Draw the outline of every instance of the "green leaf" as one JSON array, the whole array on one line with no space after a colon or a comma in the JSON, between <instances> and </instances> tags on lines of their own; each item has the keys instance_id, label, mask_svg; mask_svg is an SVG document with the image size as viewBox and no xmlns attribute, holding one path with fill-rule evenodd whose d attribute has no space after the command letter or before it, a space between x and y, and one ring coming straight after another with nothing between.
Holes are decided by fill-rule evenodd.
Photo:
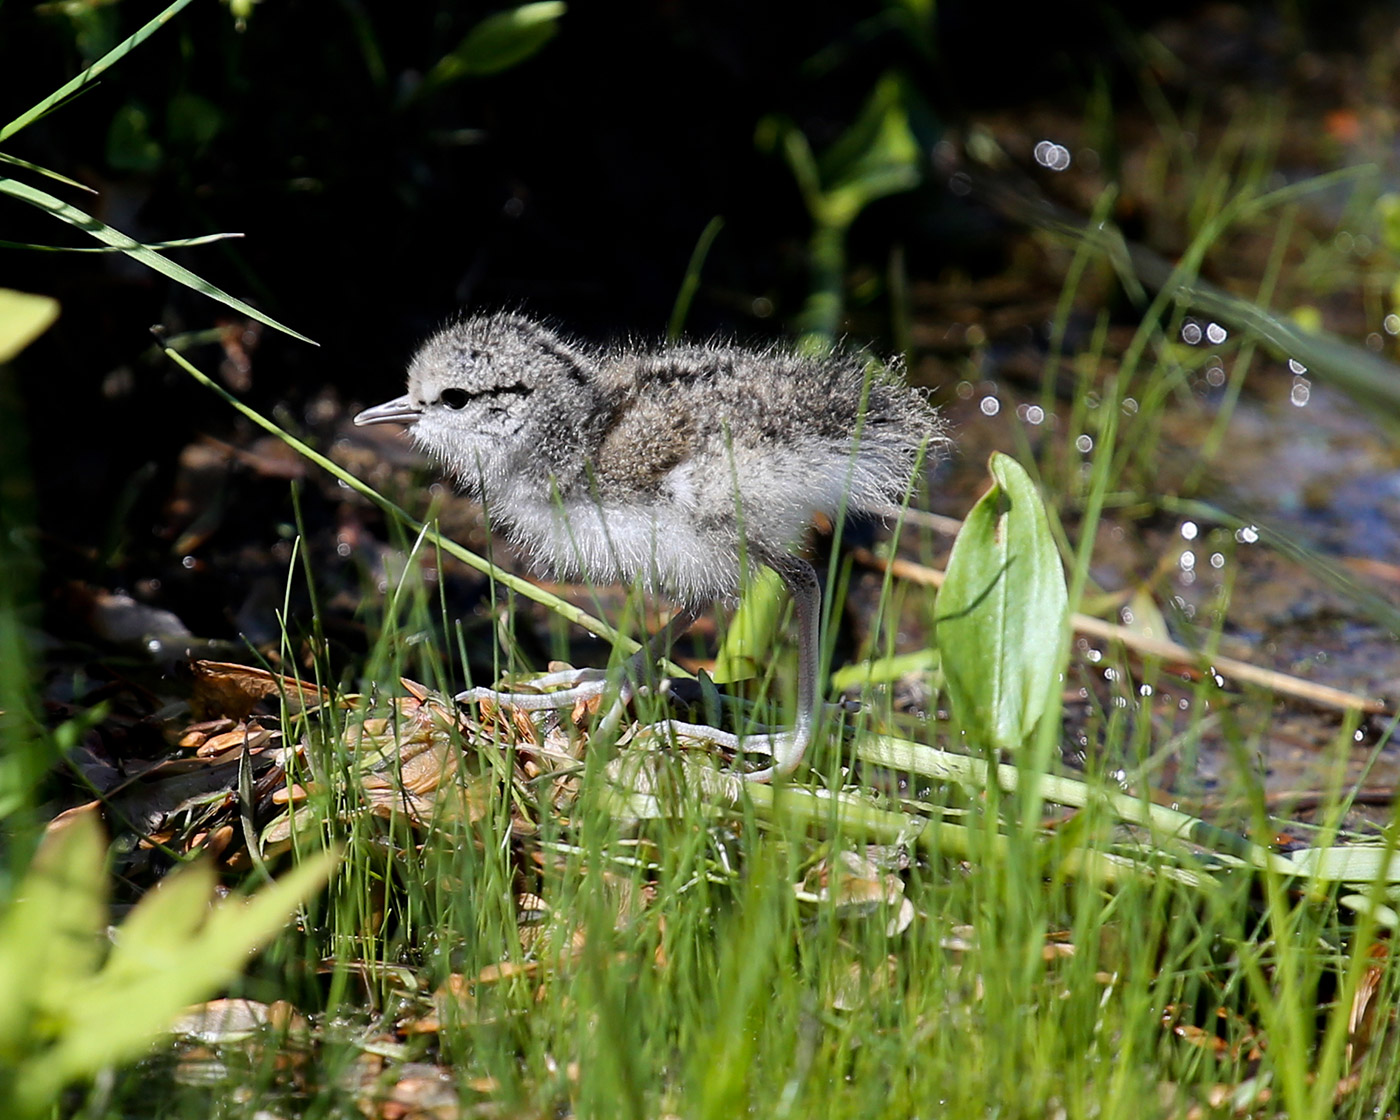
<instances>
[{"instance_id":1,"label":"green leaf","mask_svg":"<svg viewBox=\"0 0 1400 1120\"><path fill-rule=\"evenodd\" d=\"M58 317L60 309L58 301L50 297L0 288L0 364L10 361L27 346L46 331Z\"/></svg>"},{"instance_id":2,"label":"green leaf","mask_svg":"<svg viewBox=\"0 0 1400 1120\"><path fill-rule=\"evenodd\" d=\"M920 177L920 150L909 126L902 83L895 75L886 75L880 81L856 122L822 155L819 165L825 189L826 220L833 225L848 226L862 210L878 198L910 189L918 184Z\"/></svg>"},{"instance_id":3,"label":"green leaf","mask_svg":"<svg viewBox=\"0 0 1400 1120\"><path fill-rule=\"evenodd\" d=\"M1380 196L1376 201L1376 206L1382 243L1391 253L1400 253L1400 194L1387 193Z\"/></svg>"},{"instance_id":4,"label":"green leaf","mask_svg":"<svg viewBox=\"0 0 1400 1120\"><path fill-rule=\"evenodd\" d=\"M42 190L8 178L0 178L0 191L36 207L110 245L174 280L268 326L314 346L314 341L276 321L128 236Z\"/></svg>"},{"instance_id":5,"label":"green leaf","mask_svg":"<svg viewBox=\"0 0 1400 1120\"><path fill-rule=\"evenodd\" d=\"M786 601L786 594L781 578L771 569L764 567L754 574L733 614L722 644L717 653L712 678L716 683L731 683L763 676L766 663L771 657Z\"/></svg>"},{"instance_id":6,"label":"green leaf","mask_svg":"<svg viewBox=\"0 0 1400 1120\"><path fill-rule=\"evenodd\" d=\"M212 870L203 864L180 870L170 883L145 898L116 934L116 947L104 968L92 982L58 1042L45 1057L51 1083L60 1085L90 1074L114 1062L139 1056L183 1008L217 992L241 971L253 953L283 929L298 903L323 885L339 857L333 850L303 861L291 871L246 899L234 897L210 906L216 880ZM135 933L128 939L127 924L137 921ZM120 1033L112 1030L114 1021L123 1024ZM154 913L140 913L148 904Z\"/></svg>"},{"instance_id":7,"label":"green leaf","mask_svg":"<svg viewBox=\"0 0 1400 1120\"><path fill-rule=\"evenodd\" d=\"M118 1062L139 1057L185 1006L214 994L240 972L251 956L284 927L296 904L323 885L339 857L335 851L320 852L248 898L215 899L216 876L203 862L179 870L143 898L114 935L115 945L104 961L107 888L104 841L95 815L84 812L49 830L21 883L15 899L0 916L0 1098L7 1102L6 1116L40 1116L50 1110L64 1086Z\"/></svg>"},{"instance_id":8,"label":"green leaf","mask_svg":"<svg viewBox=\"0 0 1400 1120\"><path fill-rule=\"evenodd\" d=\"M474 26L453 51L441 59L425 78L419 94L434 90L466 77L490 75L513 67L538 52L558 32L557 22L568 6L559 0L545 0L525 5L487 17Z\"/></svg>"},{"instance_id":9,"label":"green leaf","mask_svg":"<svg viewBox=\"0 0 1400 1120\"><path fill-rule=\"evenodd\" d=\"M913 675L926 675L936 673L940 668L938 651L934 649L923 649L904 654L898 654L848 665L831 673L830 688L839 694L851 689L861 689L880 684L890 684Z\"/></svg>"},{"instance_id":10,"label":"green leaf","mask_svg":"<svg viewBox=\"0 0 1400 1120\"><path fill-rule=\"evenodd\" d=\"M1045 710L1055 682L1068 603L1064 573L1039 494L1026 471L1011 457L995 452L988 465L995 484L974 506L955 542L938 599L935 627L953 712L967 734L991 748L1014 749L1025 743Z\"/></svg>"},{"instance_id":11,"label":"green leaf","mask_svg":"<svg viewBox=\"0 0 1400 1120\"><path fill-rule=\"evenodd\" d=\"M105 848L98 823L91 813L80 813L48 829L18 887L15 898L0 918L0 1068L10 1064L16 1054L45 1043L50 1009L66 1002L74 985L90 977L99 960L102 949L101 935L106 918Z\"/></svg>"}]
</instances>

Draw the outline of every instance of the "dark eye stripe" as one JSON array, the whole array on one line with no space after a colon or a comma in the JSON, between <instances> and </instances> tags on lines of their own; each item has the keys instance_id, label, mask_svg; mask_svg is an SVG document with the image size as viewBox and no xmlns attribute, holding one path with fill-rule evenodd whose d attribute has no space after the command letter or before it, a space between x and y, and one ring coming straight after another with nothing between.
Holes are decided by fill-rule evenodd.
<instances>
[{"instance_id":1,"label":"dark eye stripe","mask_svg":"<svg viewBox=\"0 0 1400 1120\"><path fill-rule=\"evenodd\" d=\"M533 391L533 387L520 383L516 383L508 386L501 386L472 392L456 387L444 389L439 396L439 401L450 409L459 410L475 399L510 395L522 398L529 396Z\"/></svg>"}]
</instances>

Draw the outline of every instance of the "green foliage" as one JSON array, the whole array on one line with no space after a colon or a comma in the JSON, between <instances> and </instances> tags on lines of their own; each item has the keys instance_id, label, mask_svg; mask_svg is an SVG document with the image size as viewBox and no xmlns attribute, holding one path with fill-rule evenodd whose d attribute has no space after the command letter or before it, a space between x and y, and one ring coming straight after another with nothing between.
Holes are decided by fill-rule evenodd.
<instances>
[{"instance_id":1,"label":"green foliage","mask_svg":"<svg viewBox=\"0 0 1400 1120\"><path fill-rule=\"evenodd\" d=\"M1039 494L1026 471L1011 457L995 452L988 465L995 483L969 514L955 542L938 599L936 629L950 699L957 720L972 739L990 749L1015 749L1029 738L1048 703L1060 663L1064 624L1068 607L1064 572Z\"/></svg>"},{"instance_id":2,"label":"green foliage","mask_svg":"<svg viewBox=\"0 0 1400 1120\"><path fill-rule=\"evenodd\" d=\"M304 860L283 878L246 899L215 900L214 870L202 863L183 868L147 895L116 931L114 948L104 953L104 931L107 923L105 847L96 818L84 813L50 829L0 921L0 1101L9 1102L4 1114L19 1118L42 1115L65 1086L113 1064L138 1058L184 1006L211 995L237 975L250 955L280 931L299 902L325 884L337 857L332 851Z\"/></svg>"},{"instance_id":3,"label":"green foliage","mask_svg":"<svg viewBox=\"0 0 1400 1120\"><path fill-rule=\"evenodd\" d=\"M191 0L175 0L171 4L131 35L108 50L103 56L51 94L43 98L23 114L0 127L0 141L4 141L82 92L95 81L97 77L123 58L162 27L191 2Z\"/></svg>"},{"instance_id":4,"label":"green foliage","mask_svg":"<svg viewBox=\"0 0 1400 1120\"><path fill-rule=\"evenodd\" d=\"M13 179L0 177L0 193L22 201L76 228L191 289L216 300L249 317L308 343L312 341L165 257L153 247L145 245L45 191ZM189 0L178 0L58 90L0 128L1 142L82 92L100 74L146 40L188 4ZM161 148L151 135L147 112L130 104L118 112L108 139L108 157L115 166L128 170L149 170L160 164ZM207 111L200 115L198 105L172 106L170 112L172 131L206 139L218 121ZM8 158L4 161L61 181L70 181L41 167Z\"/></svg>"},{"instance_id":5,"label":"green foliage","mask_svg":"<svg viewBox=\"0 0 1400 1120\"><path fill-rule=\"evenodd\" d=\"M36 706L31 683L35 660L25 635L38 599L33 584L37 567L31 531L34 502L25 462L26 446L22 412L8 362L48 328L59 317L59 302L48 297L0 288L0 571L5 575L0 580L0 823L33 804L33 791L48 766L48 752L36 734L33 710Z\"/></svg>"},{"instance_id":6,"label":"green foliage","mask_svg":"<svg viewBox=\"0 0 1400 1120\"><path fill-rule=\"evenodd\" d=\"M1380 196L1376 201L1376 206L1382 244L1392 253L1400 254L1400 194L1387 193Z\"/></svg>"},{"instance_id":7,"label":"green foliage","mask_svg":"<svg viewBox=\"0 0 1400 1120\"><path fill-rule=\"evenodd\" d=\"M769 117L759 125L758 142L765 149L779 148L789 164L814 222L820 227L847 228L863 209L881 197L913 188L920 180L918 145L910 130L904 99L904 86L897 76L889 73L880 80L856 121L820 156L814 154L805 135L789 121Z\"/></svg>"},{"instance_id":8,"label":"green foliage","mask_svg":"<svg viewBox=\"0 0 1400 1120\"><path fill-rule=\"evenodd\" d=\"M60 309L57 301L49 297L7 289L0 289L0 364L8 362L46 330L57 319Z\"/></svg>"},{"instance_id":9,"label":"green foliage","mask_svg":"<svg viewBox=\"0 0 1400 1120\"><path fill-rule=\"evenodd\" d=\"M215 902L215 872L204 863L180 870L144 898L118 930L115 946L107 952L104 935L108 923L105 847L95 816L84 813L49 829L18 883L0 879L0 896L9 899L0 911L0 1113L20 1119L49 1113L63 1088L114 1064L138 1058L184 1006L211 995L237 975L249 956L281 930L297 903L325 883L337 856L329 851L303 861L293 872L249 899ZM30 585L35 564L24 531L29 516L17 511L30 503L19 432L0 442L0 564L8 577L0 583L0 820L14 829L5 850L17 861L23 849L21 812L33 803L35 789L56 754L72 746L82 730L106 716L100 706L45 735L38 729L23 614L34 599ZM54 299L5 289L0 290L0 368L56 321L60 307ZM123 237L104 226L91 232L107 241ZM6 418L20 415L0 397Z\"/></svg>"},{"instance_id":10,"label":"green foliage","mask_svg":"<svg viewBox=\"0 0 1400 1120\"><path fill-rule=\"evenodd\" d=\"M781 149L797 181L814 226L809 244L810 294L798 321L804 345L820 351L830 346L838 331L845 308L846 238L850 226L864 209L880 198L916 187L921 179L919 146L910 128L904 83L892 73L881 78L856 120L819 158L814 154L805 135L791 122L771 116L760 123L756 142L766 150ZM727 681L751 675L740 666L759 660L772 645L782 604L779 580L757 579L748 588L717 659L716 680Z\"/></svg>"},{"instance_id":11,"label":"green foliage","mask_svg":"<svg viewBox=\"0 0 1400 1120\"><path fill-rule=\"evenodd\" d=\"M77 208L42 190L7 178L0 178L0 192L27 203L83 231L100 241L112 246L167 277L220 302L245 315L308 343L312 340L286 327L162 255L150 246L144 245Z\"/></svg>"},{"instance_id":12,"label":"green foliage","mask_svg":"<svg viewBox=\"0 0 1400 1120\"><path fill-rule=\"evenodd\" d=\"M880 198L913 188L921 179L919 146L910 128L905 85L896 74L887 74L881 79L855 122L818 158L805 135L790 120L768 117L758 127L757 142L764 150L780 150L790 166L814 225L809 250L812 275L811 294L799 320L805 343L821 349L830 345L838 330L843 312L846 256L845 241L850 226L864 209Z\"/></svg>"},{"instance_id":13,"label":"green foliage","mask_svg":"<svg viewBox=\"0 0 1400 1120\"><path fill-rule=\"evenodd\" d=\"M898 654L848 665L831 673L831 686L834 691L839 692L881 684L892 684L912 674L932 674L939 669L938 651L934 649L923 649L904 654Z\"/></svg>"},{"instance_id":14,"label":"green foliage","mask_svg":"<svg viewBox=\"0 0 1400 1120\"><path fill-rule=\"evenodd\" d=\"M544 47L557 34L559 21L568 6L559 0L541 0L490 16L475 25L454 50L440 60L428 74L418 92L420 96L436 91L463 78L487 76L506 70L528 59Z\"/></svg>"}]
</instances>

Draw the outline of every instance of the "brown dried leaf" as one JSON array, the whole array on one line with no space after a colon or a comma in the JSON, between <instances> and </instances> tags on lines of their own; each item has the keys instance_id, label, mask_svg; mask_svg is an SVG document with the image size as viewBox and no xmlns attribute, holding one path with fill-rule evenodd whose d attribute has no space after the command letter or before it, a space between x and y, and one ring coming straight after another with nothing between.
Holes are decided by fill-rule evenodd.
<instances>
[{"instance_id":1,"label":"brown dried leaf","mask_svg":"<svg viewBox=\"0 0 1400 1120\"><path fill-rule=\"evenodd\" d=\"M882 872L875 862L852 851L841 851L835 862L824 860L810 870L804 881L804 889L823 900L833 899L838 912L847 917L863 917L886 911L886 935L893 937L903 932L912 923L915 913L914 905L904 896L904 882L899 876Z\"/></svg>"},{"instance_id":2,"label":"brown dried leaf","mask_svg":"<svg viewBox=\"0 0 1400 1120\"><path fill-rule=\"evenodd\" d=\"M270 744L281 740L281 731L265 729L255 722L237 725L232 729L210 737L194 752L197 758L214 758L228 751L247 749L255 754Z\"/></svg>"},{"instance_id":3,"label":"brown dried leaf","mask_svg":"<svg viewBox=\"0 0 1400 1120\"><path fill-rule=\"evenodd\" d=\"M202 660L190 663L194 684L190 702L197 719L206 720L222 716L238 720L246 719L261 702L285 694L288 707L294 713L329 702L329 693L294 677L275 674L261 668L237 664Z\"/></svg>"}]
</instances>

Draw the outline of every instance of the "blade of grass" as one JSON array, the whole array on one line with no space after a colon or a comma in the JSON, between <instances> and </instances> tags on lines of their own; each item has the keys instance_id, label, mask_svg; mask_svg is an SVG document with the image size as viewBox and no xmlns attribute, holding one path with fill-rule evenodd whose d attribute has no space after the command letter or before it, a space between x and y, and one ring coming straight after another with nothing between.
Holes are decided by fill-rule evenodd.
<instances>
[{"instance_id":1,"label":"blade of grass","mask_svg":"<svg viewBox=\"0 0 1400 1120\"><path fill-rule=\"evenodd\" d=\"M694 248L676 298L668 325L667 338L673 341L680 337L695 294L699 287L702 267L714 241L723 228L724 222L722 217L716 216L709 221L700 235Z\"/></svg>"},{"instance_id":2,"label":"blade of grass","mask_svg":"<svg viewBox=\"0 0 1400 1120\"><path fill-rule=\"evenodd\" d=\"M18 167L55 180L73 188L93 194L97 193L95 189L59 173L20 158L0 153L0 163L6 164Z\"/></svg>"},{"instance_id":3,"label":"blade of grass","mask_svg":"<svg viewBox=\"0 0 1400 1120\"><path fill-rule=\"evenodd\" d=\"M1184 305L1258 337L1280 357L1294 359L1347 392L1395 412L1400 410L1400 366L1327 334L1304 332L1292 323L1199 277L1199 267L1207 249L1218 242L1228 227L1370 171L1365 166L1329 173L1255 197L1234 199L1206 224L1176 265L1143 246L1126 242L1114 227L1092 228L1082 218L1040 197L1029 197L1003 184L978 183L982 193L995 208L1021 222L1068 236L1075 241L1089 240L1121 267L1124 250L1133 276L1158 293L1145 319L1153 320L1169 301ZM1140 355L1137 346L1123 361L1124 368L1134 368Z\"/></svg>"},{"instance_id":4,"label":"blade of grass","mask_svg":"<svg viewBox=\"0 0 1400 1120\"><path fill-rule=\"evenodd\" d=\"M0 128L0 142L4 141L43 116L90 84L97 76L119 61L167 23L192 0L175 0L171 4L101 58L50 95L42 99L27 111Z\"/></svg>"},{"instance_id":5,"label":"blade of grass","mask_svg":"<svg viewBox=\"0 0 1400 1120\"><path fill-rule=\"evenodd\" d=\"M314 341L275 320L137 241L56 197L36 188L8 178L0 178L0 194L6 194L36 207L110 245L175 281L222 303L245 315L308 344L317 345Z\"/></svg>"},{"instance_id":6,"label":"blade of grass","mask_svg":"<svg viewBox=\"0 0 1400 1120\"><path fill-rule=\"evenodd\" d=\"M81 253L111 253L124 251L120 246L112 245L91 247L87 246L63 246L14 242L0 240L0 248L46 252ZM159 242L142 243L144 248L156 251L210 244L221 240L241 238L245 235L238 232L223 232L193 237Z\"/></svg>"},{"instance_id":7,"label":"blade of grass","mask_svg":"<svg viewBox=\"0 0 1400 1120\"><path fill-rule=\"evenodd\" d=\"M1259 539L1282 555L1293 560L1337 593L1346 597L1378 624L1395 633L1400 633L1400 609L1347 575L1328 557L1310 547L1287 529L1276 529L1254 517L1250 517L1217 503L1163 496L1161 506L1165 510L1213 523L1238 531L1248 528L1258 534ZM1370 710L1390 710L1382 706Z\"/></svg>"}]
</instances>

